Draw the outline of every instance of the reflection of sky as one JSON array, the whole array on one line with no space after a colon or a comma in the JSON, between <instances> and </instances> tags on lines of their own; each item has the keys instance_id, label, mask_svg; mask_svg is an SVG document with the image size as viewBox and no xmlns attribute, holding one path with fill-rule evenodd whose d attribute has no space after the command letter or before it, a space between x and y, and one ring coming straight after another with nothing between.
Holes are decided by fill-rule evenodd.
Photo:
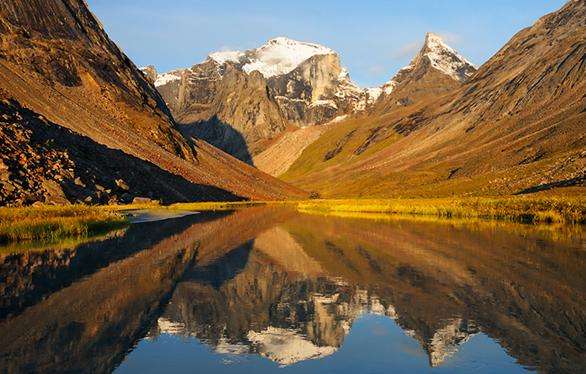
<instances>
[{"instance_id":1,"label":"reflection of sky","mask_svg":"<svg viewBox=\"0 0 586 374\"><path fill-rule=\"evenodd\" d=\"M223 355L214 352L212 348L193 338L182 338L169 335L161 335L155 340L143 340L118 369L120 373L138 372L143 373L241 373L390 373L437 372L445 373L466 372L485 373L491 372L514 373L523 371L515 362L496 342L483 334L477 334L462 346L456 355L437 368L430 368L427 354L423 350L418 341L406 335L402 329L390 318L369 314L358 318L354 323L349 335L345 339L341 348L331 356L320 359L304 361L287 367L281 367L276 363L255 354L237 355Z\"/></svg>"},{"instance_id":2,"label":"reflection of sky","mask_svg":"<svg viewBox=\"0 0 586 374\"><path fill-rule=\"evenodd\" d=\"M203 60L209 52L224 49L248 49L256 47L273 37L284 36L300 40L321 43L340 52L343 64L348 67L353 78L362 86L375 86L387 81L397 70L408 63L423 39L425 32L432 31L443 35L452 46L459 50L474 63L482 64L519 30L532 24L537 18L562 6L567 0L499 0L481 1L459 0L411 0L407 1L371 0L357 2L348 0L299 0L286 2L270 0L223 0L219 1L201 0L88 0L89 5L102 21L110 35L138 65L153 64L161 71L190 66Z\"/></svg>"}]
</instances>

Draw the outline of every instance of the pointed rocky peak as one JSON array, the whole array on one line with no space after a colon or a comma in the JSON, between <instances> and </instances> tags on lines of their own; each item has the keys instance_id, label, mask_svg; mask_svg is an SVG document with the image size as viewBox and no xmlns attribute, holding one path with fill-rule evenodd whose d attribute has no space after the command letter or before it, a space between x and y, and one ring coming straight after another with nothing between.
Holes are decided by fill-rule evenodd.
<instances>
[{"instance_id":1,"label":"pointed rocky peak","mask_svg":"<svg viewBox=\"0 0 586 374\"><path fill-rule=\"evenodd\" d=\"M431 66L456 80L463 82L473 75L476 69L467 59L462 56L455 50L446 44L439 35L427 32L424 45L418 57L427 58L431 64Z\"/></svg>"},{"instance_id":2,"label":"pointed rocky peak","mask_svg":"<svg viewBox=\"0 0 586 374\"><path fill-rule=\"evenodd\" d=\"M417 72L420 74L431 68L444 74L456 81L462 83L472 76L476 71L474 65L446 43L439 35L428 32L425 38L424 44L420 51L408 65L398 71L396 75L388 82L381 86L382 91L387 95L393 92L398 85L405 81Z\"/></svg>"},{"instance_id":3,"label":"pointed rocky peak","mask_svg":"<svg viewBox=\"0 0 586 374\"><path fill-rule=\"evenodd\" d=\"M429 354L430 363L432 367L438 367L451 357L453 357L459 350L462 345L466 343L469 339L480 331L474 322L457 318L450 321L442 328L435 332L427 347Z\"/></svg>"}]
</instances>

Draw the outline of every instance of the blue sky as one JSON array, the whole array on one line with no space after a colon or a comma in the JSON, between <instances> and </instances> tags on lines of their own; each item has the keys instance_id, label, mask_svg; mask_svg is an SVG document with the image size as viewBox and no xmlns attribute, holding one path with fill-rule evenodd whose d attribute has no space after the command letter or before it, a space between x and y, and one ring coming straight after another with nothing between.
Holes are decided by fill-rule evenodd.
<instances>
[{"instance_id":1,"label":"blue sky","mask_svg":"<svg viewBox=\"0 0 586 374\"><path fill-rule=\"evenodd\" d=\"M406 65L417 51L427 30L444 36L447 42L475 64L480 65L491 56L519 30L530 25L543 15L562 7L566 0L354 0L297 0L293 1L255 0L88 0L90 7L103 23L110 35L138 66L153 64L162 72L181 67L187 67L204 60L210 52L218 50L255 48L271 38L281 36L323 44L339 52L343 65L349 68L352 78L363 87L383 84L400 68Z\"/></svg>"}]
</instances>

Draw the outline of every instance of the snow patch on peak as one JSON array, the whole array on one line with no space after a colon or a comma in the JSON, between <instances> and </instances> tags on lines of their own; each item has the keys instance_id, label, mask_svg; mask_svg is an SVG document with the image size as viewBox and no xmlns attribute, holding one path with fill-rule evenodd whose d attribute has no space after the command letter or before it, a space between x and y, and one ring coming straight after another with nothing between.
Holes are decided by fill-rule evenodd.
<instances>
[{"instance_id":1,"label":"snow patch on peak","mask_svg":"<svg viewBox=\"0 0 586 374\"><path fill-rule=\"evenodd\" d=\"M383 89L380 87L369 87L371 88L366 88L365 90L368 96L368 100L372 102L376 101L380 96L383 92Z\"/></svg>"},{"instance_id":2,"label":"snow patch on peak","mask_svg":"<svg viewBox=\"0 0 586 374\"><path fill-rule=\"evenodd\" d=\"M445 43L439 35L432 33L427 33L426 35L425 44L422 51L423 56L427 57L431 63L432 67L448 75L454 79L459 81L463 81L470 77L474 73L475 69L474 65L452 48Z\"/></svg>"},{"instance_id":3,"label":"snow patch on peak","mask_svg":"<svg viewBox=\"0 0 586 374\"><path fill-rule=\"evenodd\" d=\"M250 57L250 61L243 66L243 70L248 73L257 70L264 76L268 78L289 73L302 63L313 56L320 55L334 54L334 51L318 44L302 42L283 37L279 37L270 40L258 49L249 52Z\"/></svg>"},{"instance_id":4,"label":"snow patch on peak","mask_svg":"<svg viewBox=\"0 0 586 374\"><path fill-rule=\"evenodd\" d=\"M181 80L181 72L182 71L178 70L177 71L173 71L171 72L158 75L157 78L154 83L155 87L159 87L167 84L174 81Z\"/></svg>"},{"instance_id":5,"label":"snow patch on peak","mask_svg":"<svg viewBox=\"0 0 586 374\"><path fill-rule=\"evenodd\" d=\"M240 62L240 60L244 55L244 53L240 51L218 51L220 52L215 52L210 54L209 57L210 58L215 61L219 64L223 64L227 62L232 62L236 63Z\"/></svg>"},{"instance_id":6,"label":"snow patch on peak","mask_svg":"<svg viewBox=\"0 0 586 374\"><path fill-rule=\"evenodd\" d=\"M423 59L428 60L432 68L437 70L449 76L453 79L457 81L463 82L473 75L476 70L474 65L452 48L445 43L440 35L428 32L425 38L425 42L421 50L408 65L400 69L391 80L381 86L382 92L387 95L391 94L396 88L411 72L417 68Z\"/></svg>"},{"instance_id":7,"label":"snow patch on peak","mask_svg":"<svg viewBox=\"0 0 586 374\"><path fill-rule=\"evenodd\" d=\"M278 37L269 40L263 45L256 49L244 51L221 51L212 53L207 57L220 65L230 62L242 64L242 69L247 73L254 71L258 71L266 78L287 74L293 70L306 60L317 55L321 55L336 54L333 50L318 44L298 41L284 37Z\"/></svg>"}]
</instances>

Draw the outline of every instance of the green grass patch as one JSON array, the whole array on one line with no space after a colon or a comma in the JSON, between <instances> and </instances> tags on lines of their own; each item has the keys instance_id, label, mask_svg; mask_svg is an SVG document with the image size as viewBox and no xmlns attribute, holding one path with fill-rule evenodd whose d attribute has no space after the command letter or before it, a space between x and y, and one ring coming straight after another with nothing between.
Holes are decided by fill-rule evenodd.
<instances>
[{"instance_id":1,"label":"green grass patch","mask_svg":"<svg viewBox=\"0 0 586 374\"><path fill-rule=\"evenodd\" d=\"M18 208L0 208L0 243L31 241L56 241L68 238L82 238L95 235L126 226L128 221L124 216L103 207L95 207L76 205L70 206L49 206Z\"/></svg>"}]
</instances>

